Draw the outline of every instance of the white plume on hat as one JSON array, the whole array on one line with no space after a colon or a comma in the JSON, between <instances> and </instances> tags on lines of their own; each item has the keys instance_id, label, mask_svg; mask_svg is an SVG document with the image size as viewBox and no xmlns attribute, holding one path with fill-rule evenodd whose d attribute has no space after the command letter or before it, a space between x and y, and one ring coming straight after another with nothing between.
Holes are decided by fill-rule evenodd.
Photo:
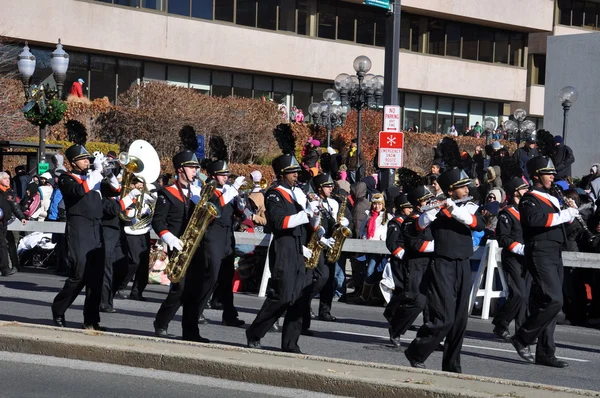
<instances>
[{"instance_id":1,"label":"white plume on hat","mask_svg":"<svg viewBox=\"0 0 600 398\"><path fill-rule=\"evenodd\" d=\"M252 178L253 182L258 183L259 183L262 178L262 174L259 170L255 170L250 173Z\"/></svg>"}]
</instances>

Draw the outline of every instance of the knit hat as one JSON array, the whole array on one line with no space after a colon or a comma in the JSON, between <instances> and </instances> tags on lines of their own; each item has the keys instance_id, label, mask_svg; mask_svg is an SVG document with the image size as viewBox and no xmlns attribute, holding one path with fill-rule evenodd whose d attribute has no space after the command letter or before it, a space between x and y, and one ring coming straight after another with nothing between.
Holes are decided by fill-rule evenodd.
<instances>
[{"instance_id":1,"label":"knit hat","mask_svg":"<svg viewBox=\"0 0 600 398\"><path fill-rule=\"evenodd\" d=\"M564 137L556 135L558 136L554 136L554 138L553 139L555 144L562 144L563 142L563 138Z\"/></svg>"},{"instance_id":2,"label":"knit hat","mask_svg":"<svg viewBox=\"0 0 600 398\"><path fill-rule=\"evenodd\" d=\"M320 146L320 142L319 140L315 140L315 139L311 141L312 145L316 147L319 147Z\"/></svg>"},{"instance_id":3,"label":"knit hat","mask_svg":"<svg viewBox=\"0 0 600 398\"><path fill-rule=\"evenodd\" d=\"M490 190L486 198L486 202L490 195L492 195L494 196L496 201L502 203L504 200L504 193L501 189L497 188Z\"/></svg>"},{"instance_id":4,"label":"knit hat","mask_svg":"<svg viewBox=\"0 0 600 398\"><path fill-rule=\"evenodd\" d=\"M503 146L499 143L501 142L496 141L494 143L493 141L492 148L495 152L496 151L503 148Z\"/></svg>"}]
</instances>

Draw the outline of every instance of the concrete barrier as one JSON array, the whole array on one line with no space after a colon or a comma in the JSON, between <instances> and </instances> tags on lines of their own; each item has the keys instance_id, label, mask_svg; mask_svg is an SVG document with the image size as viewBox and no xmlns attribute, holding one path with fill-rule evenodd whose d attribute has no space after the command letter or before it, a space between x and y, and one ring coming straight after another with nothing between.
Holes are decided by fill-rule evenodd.
<instances>
[{"instance_id":1,"label":"concrete barrier","mask_svg":"<svg viewBox=\"0 0 600 398\"><path fill-rule=\"evenodd\" d=\"M0 322L0 350L115 364L143 368L149 368L268 385L300 389L353 397L408 397L412 398L429 397L447 398L504 396L541 398L599 396L598 392L566 388L540 384L427 370L414 369L407 367L258 350L214 344L204 344L137 336L26 324L14 322Z\"/></svg>"}]
</instances>

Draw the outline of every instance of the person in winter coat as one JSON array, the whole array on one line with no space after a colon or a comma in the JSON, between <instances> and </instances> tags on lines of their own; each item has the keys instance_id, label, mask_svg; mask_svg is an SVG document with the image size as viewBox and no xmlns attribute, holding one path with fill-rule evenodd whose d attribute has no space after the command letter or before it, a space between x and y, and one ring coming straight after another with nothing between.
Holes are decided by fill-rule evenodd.
<instances>
[{"instance_id":1,"label":"person in winter coat","mask_svg":"<svg viewBox=\"0 0 600 398\"><path fill-rule=\"evenodd\" d=\"M10 268L8 263L9 253L9 249L7 237L7 229L8 223L12 217L14 215L25 224L25 217L15 199L15 193L10 186L10 177L8 173L4 172L0 172L0 272L2 276L9 276L15 273L18 265L15 261L16 253L16 248L11 254L11 261L14 268Z\"/></svg>"},{"instance_id":2,"label":"person in winter coat","mask_svg":"<svg viewBox=\"0 0 600 398\"><path fill-rule=\"evenodd\" d=\"M555 148L555 152L553 157L553 161L557 173L555 179L558 180L563 180L571 176L571 166L575 160L572 149L563 143L563 137L559 136L554 137Z\"/></svg>"},{"instance_id":3,"label":"person in winter coat","mask_svg":"<svg viewBox=\"0 0 600 398\"><path fill-rule=\"evenodd\" d=\"M43 209L41 206L41 196L38 190L38 184L33 182L28 185L26 189L26 193L20 204L21 209L26 217L30 220L37 220L40 215L46 216L48 214L42 213Z\"/></svg>"},{"instance_id":4,"label":"person in winter coat","mask_svg":"<svg viewBox=\"0 0 600 398\"><path fill-rule=\"evenodd\" d=\"M54 189L51 183L53 178L49 172L46 172L39 176L39 188L41 203L41 213L37 221L43 221L47 218L49 210L51 203L51 199Z\"/></svg>"},{"instance_id":5,"label":"person in winter coat","mask_svg":"<svg viewBox=\"0 0 600 398\"><path fill-rule=\"evenodd\" d=\"M316 140L312 140L311 142L307 143L306 154L303 156L302 161L303 166L308 170L312 172L311 173L314 177L318 172L318 165L320 158L320 151L319 149L320 145L320 141Z\"/></svg>"},{"instance_id":6,"label":"person in winter coat","mask_svg":"<svg viewBox=\"0 0 600 398\"><path fill-rule=\"evenodd\" d=\"M527 137L525 144L514 152L513 157L519 164L523 172L523 174L528 181L530 180L526 166L527 163L530 159L539 155L539 152L537 148L537 143L535 137Z\"/></svg>"},{"instance_id":7,"label":"person in winter coat","mask_svg":"<svg viewBox=\"0 0 600 398\"><path fill-rule=\"evenodd\" d=\"M360 237L360 229L366 217L366 212L369 210L370 204L367 198L367 185L363 182L358 182L352 186L351 190L351 194L353 201L352 217L354 226L353 236Z\"/></svg>"}]
</instances>

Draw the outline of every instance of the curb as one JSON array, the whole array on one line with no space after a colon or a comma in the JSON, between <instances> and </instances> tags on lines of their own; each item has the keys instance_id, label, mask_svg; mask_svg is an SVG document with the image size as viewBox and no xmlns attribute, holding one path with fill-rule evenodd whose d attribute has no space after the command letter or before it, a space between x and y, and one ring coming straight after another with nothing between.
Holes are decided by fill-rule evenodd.
<instances>
[{"instance_id":1,"label":"curb","mask_svg":"<svg viewBox=\"0 0 600 398\"><path fill-rule=\"evenodd\" d=\"M559 387L547 385L427 370L422 370L405 367L250 349L225 345L195 343L149 337L137 336L8 322L0 322L0 350L4 351L43 355L184 373L252 383L292 388L353 397L438 397L442 398L503 396L520 397L563 397L600 396L600 392Z\"/></svg>"}]
</instances>

